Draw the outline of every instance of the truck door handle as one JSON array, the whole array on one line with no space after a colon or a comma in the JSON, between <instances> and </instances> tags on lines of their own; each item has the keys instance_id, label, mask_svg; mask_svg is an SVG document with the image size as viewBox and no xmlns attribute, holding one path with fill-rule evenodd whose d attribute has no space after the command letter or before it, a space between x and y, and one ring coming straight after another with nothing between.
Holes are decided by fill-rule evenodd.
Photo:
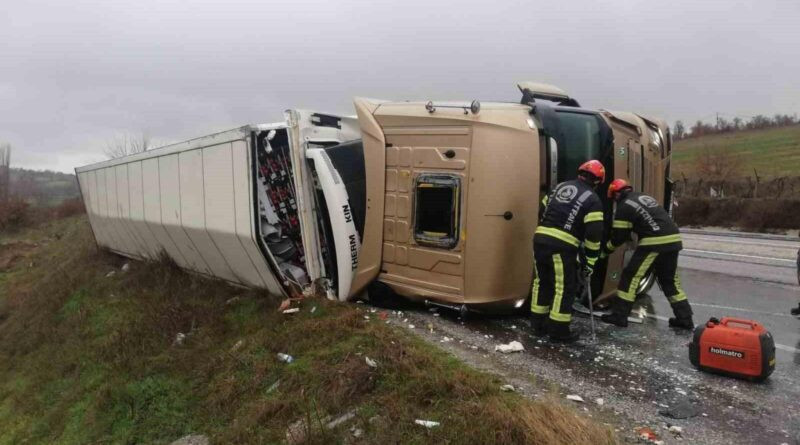
<instances>
[{"instance_id":1,"label":"truck door handle","mask_svg":"<svg viewBox=\"0 0 800 445\"><path fill-rule=\"evenodd\" d=\"M502 217L507 221L512 219L513 217L513 213L510 211L506 211L502 214L486 214L483 216L498 216Z\"/></svg>"}]
</instances>

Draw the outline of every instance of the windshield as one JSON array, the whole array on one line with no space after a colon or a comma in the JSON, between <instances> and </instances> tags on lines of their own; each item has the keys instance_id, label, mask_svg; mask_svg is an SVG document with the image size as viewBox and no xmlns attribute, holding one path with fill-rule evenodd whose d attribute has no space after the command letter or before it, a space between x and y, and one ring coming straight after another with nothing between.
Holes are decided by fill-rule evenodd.
<instances>
[{"instance_id":1,"label":"windshield","mask_svg":"<svg viewBox=\"0 0 800 445\"><path fill-rule=\"evenodd\" d=\"M600 118L594 114L581 113L561 111L557 111L560 134L558 157L558 182L573 179L577 176L577 168L589 159L600 159L602 146L600 135Z\"/></svg>"}]
</instances>

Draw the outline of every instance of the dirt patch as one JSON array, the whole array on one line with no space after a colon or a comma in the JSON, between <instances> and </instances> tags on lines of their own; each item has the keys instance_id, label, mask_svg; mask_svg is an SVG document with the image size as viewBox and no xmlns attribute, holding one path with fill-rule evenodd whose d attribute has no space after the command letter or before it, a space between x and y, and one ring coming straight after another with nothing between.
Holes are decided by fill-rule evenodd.
<instances>
[{"instance_id":1,"label":"dirt patch","mask_svg":"<svg viewBox=\"0 0 800 445\"><path fill-rule=\"evenodd\" d=\"M800 229L800 222L796 217L797 210L800 206L800 200L790 199L774 199L770 200L762 199L734 198L718 199L684 197L679 200L679 205L674 211L676 222L682 226L715 226L731 228L740 228L750 231L760 232L773 230Z\"/></svg>"},{"instance_id":2,"label":"dirt patch","mask_svg":"<svg viewBox=\"0 0 800 445\"><path fill-rule=\"evenodd\" d=\"M23 241L21 242L15 242L0 244L0 272L8 270L19 261L23 259L38 246L37 244Z\"/></svg>"}]
</instances>

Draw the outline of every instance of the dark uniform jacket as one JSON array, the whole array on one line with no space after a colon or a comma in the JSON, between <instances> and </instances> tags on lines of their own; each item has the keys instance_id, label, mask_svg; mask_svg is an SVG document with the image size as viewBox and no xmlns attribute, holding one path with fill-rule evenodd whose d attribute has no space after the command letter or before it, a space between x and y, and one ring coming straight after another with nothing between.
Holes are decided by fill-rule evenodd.
<instances>
[{"instance_id":1,"label":"dark uniform jacket","mask_svg":"<svg viewBox=\"0 0 800 445\"><path fill-rule=\"evenodd\" d=\"M606 250L613 252L615 248L630 240L630 232L638 234L638 248L659 252L673 252L682 250L682 243L678 227L673 221L665 209L653 198L644 194L631 191L618 201L612 228L612 235L606 246Z\"/></svg>"},{"instance_id":2,"label":"dark uniform jacket","mask_svg":"<svg viewBox=\"0 0 800 445\"><path fill-rule=\"evenodd\" d=\"M603 215L601 201L591 187L580 179L575 179L558 184L552 192L543 199L544 207L534 237L534 243L546 245L559 249L576 252L583 240L587 263L593 267L599 255L603 226Z\"/></svg>"}]
</instances>

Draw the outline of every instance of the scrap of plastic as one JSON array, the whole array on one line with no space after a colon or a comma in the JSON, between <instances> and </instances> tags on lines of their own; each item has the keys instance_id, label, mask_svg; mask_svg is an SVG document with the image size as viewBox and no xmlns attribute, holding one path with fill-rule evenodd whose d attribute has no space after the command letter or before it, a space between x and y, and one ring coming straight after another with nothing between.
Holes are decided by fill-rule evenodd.
<instances>
[{"instance_id":1,"label":"scrap of plastic","mask_svg":"<svg viewBox=\"0 0 800 445\"><path fill-rule=\"evenodd\" d=\"M440 424L439 422L427 420L415 419L415 424L423 426L427 428L433 428L439 426Z\"/></svg>"},{"instance_id":2,"label":"scrap of plastic","mask_svg":"<svg viewBox=\"0 0 800 445\"><path fill-rule=\"evenodd\" d=\"M577 395L567 395L566 398L567 399L572 401L584 403L584 399L581 396Z\"/></svg>"},{"instance_id":3,"label":"scrap of plastic","mask_svg":"<svg viewBox=\"0 0 800 445\"><path fill-rule=\"evenodd\" d=\"M669 432L677 436L681 435L683 432L683 431L682 427L675 425L673 425L668 428L668 430Z\"/></svg>"},{"instance_id":4,"label":"scrap of plastic","mask_svg":"<svg viewBox=\"0 0 800 445\"><path fill-rule=\"evenodd\" d=\"M516 341L512 341L511 343L498 345L494 348L496 352L507 353L520 352L524 350L523 346L520 342Z\"/></svg>"},{"instance_id":5,"label":"scrap of plastic","mask_svg":"<svg viewBox=\"0 0 800 445\"><path fill-rule=\"evenodd\" d=\"M290 355L283 353L278 353L277 356L280 361L287 363L292 363L295 359Z\"/></svg>"},{"instance_id":6,"label":"scrap of plastic","mask_svg":"<svg viewBox=\"0 0 800 445\"><path fill-rule=\"evenodd\" d=\"M376 361L369 358L370 357L365 357L365 361L368 366L372 368L377 368L378 366L377 362Z\"/></svg>"},{"instance_id":7,"label":"scrap of plastic","mask_svg":"<svg viewBox=\"0 0 800 445\"><path fill-rule=\"evenodd\" d=\"M293 314L298 312L301 310L298 308L290 308L292 309L287 309L282 311L283 314Z\"/></svg>"},{"instance_id":8,"label":"scrap of plastic","mask_svg":"<svg viewBox=\"0 0 800 445\"><path fill-rule=\"evenodd\" d=\"M651 428L647 427L641 427L636 430L636 432L640 438L648 441L653 442L658 441L659 437Z\"/></svg>"}]
</instances>

